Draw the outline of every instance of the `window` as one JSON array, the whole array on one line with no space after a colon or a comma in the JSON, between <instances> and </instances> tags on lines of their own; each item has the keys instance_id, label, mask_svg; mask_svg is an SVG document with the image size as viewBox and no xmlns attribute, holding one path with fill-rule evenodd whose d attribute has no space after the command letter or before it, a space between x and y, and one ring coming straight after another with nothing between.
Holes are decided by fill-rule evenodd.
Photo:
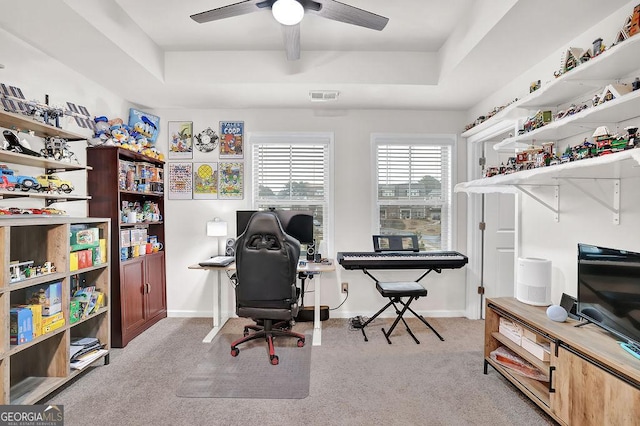
<instances>
[{"instance_id":1,"label":"window","mask_svg":"<svg viewBox=\"0 0 640 426\"><path fill-rule=\"evenodd\" d=\"M421 250L449 250L451 246L451 233L452 222L451 215L453 150L455 139L455 135L373 135L372 140L375 147L376 193L375 198L377 205L379 233L385 235L395 235L418 234Z\"/></svg>"},{"instance_id":2,"label":"window","mask_svg":"<svg viewBox=\"0 0 640 426\"><path fill-rule=\"evenodd\" d=\"M273 134L256 134L251 136L253 208L258 209L274 208L288 210L312 210L314 219L314 240L323 242L328 234L329 202L331 190L330 174L330 150L333 137L331 134L283 134L279 135Z\"/></svg>"}]
</instances>

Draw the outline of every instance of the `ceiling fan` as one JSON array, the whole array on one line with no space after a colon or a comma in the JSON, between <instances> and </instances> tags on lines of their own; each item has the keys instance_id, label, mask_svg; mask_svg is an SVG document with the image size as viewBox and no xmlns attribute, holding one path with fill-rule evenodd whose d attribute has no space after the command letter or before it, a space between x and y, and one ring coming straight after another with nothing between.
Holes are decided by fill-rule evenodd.
<instances>
[{"instance_id":1,"label":"ceiling fan","mask_svg":"<svg viewBox=\"0 0 640 426\"><path fill-rule=\"evenodd\" d=\"M300 23L305 13L314 14L329 19L376 30L381 31L386 25L389 19L371 12L332 0L246 0L237 3L228 5L199 13L189 16L196 22L203 23L270 9L274 17L282 26L286 54L288 60L296 60L300 58Z\"/></svg>"}]
</instances>

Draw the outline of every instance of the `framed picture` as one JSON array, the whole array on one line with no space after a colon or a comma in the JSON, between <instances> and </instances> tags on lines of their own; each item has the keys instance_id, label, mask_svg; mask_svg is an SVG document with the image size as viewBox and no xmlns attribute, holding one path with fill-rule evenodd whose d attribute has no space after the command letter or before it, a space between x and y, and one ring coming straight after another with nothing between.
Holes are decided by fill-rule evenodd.
<instances>
[{"instance_id":1,"label":"framed picture","mask_svg":"<svg viewBox=\"0 0 640 426\"><path fill-rule=\"evenodd\" d=\"M193 163L168 163L168 182L169 186L168 195L168 199L192 199L193 177Z\"/></svg>"},{"instance_id":2,"label":"framed picture","mask_svg":"<svg viewBox=\"0 0 640 426\"><path fill-rule=\"evenodd\" d=\"M220 144L219 159L243 159L244 137L244 122L240 121L222 121L220 124Z\"/></svg>"},{"instance_id":3,"label":"framed picture","mask_svg":"<svg viewBox=\"0 0 640 426\"><path fill-rule=\"evenodd\" d=\"M169 145L168 159L189 159L193 158L193 122L177 121L170 121L168 123Z\"/></svg>"},{"instance_id":4,"label":"framed picture","mask_svg":"<svg viewBox=\"0 0 640 426\"><path fill-rule=\"evenodd\" d=\"M143 136L154 146L158 136L160 126L160 117L138 110L134 108L130 108L128 125L136 132Z\"/></svg>"},{"instance_id":5,"label":"framed picture","mask_svg":"<svg viewBox=\"0 0 640 426\"><path fill-rule=\"evenodd\" d=\"M212 163L194 163L193 176L193 199L218 199L218 164L214 162Z\"/></svg>"},{"instance_id":6,"label":"framed picture","mask_svg":"<svg viewBox=\"0 0 640 426\"><path fill-rule=\"evenodd\" d=\"M219 137L214 130L208 127L196 135L195 136L194 146L201 152L206 153L213 151L217 146Z\"/></svg>"},{"instance_id":7,"label":"framed picture","mask_svg":"<svg viewBox=\"0 0 640 426\"><path fill-rule=\"evenodd\" d=\"M243 186L244 176L243 163L239 162L219 162L219 199L243 199Z\"/></svg>"}]
</instances>

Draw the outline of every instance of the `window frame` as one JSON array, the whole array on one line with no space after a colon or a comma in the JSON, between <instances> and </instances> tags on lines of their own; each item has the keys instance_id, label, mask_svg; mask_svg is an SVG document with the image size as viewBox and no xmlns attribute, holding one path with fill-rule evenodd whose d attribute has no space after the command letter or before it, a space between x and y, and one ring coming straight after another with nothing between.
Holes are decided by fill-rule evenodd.
<instances>
[{"instance_id":1,"label":"window frame","mask_svg":"<svg viewBox=\"0 0 640 426\"><path fill-rule=\"evenodd\" d=\"M323 231L324 239L318 248L319 252L324 256L333 253L333 243L334 193L334 133L330 132L250 132L248 136L248 157L251 165L245 172L247 180L250 184L250 199L251 209L257 209L259 198L254 187L254 148L258 145L272 144L289 145L315 145L322 144L327 146L327 152L325 177L329 181L326 185L327 191L325 197L326 209L323 216ZM273 201L274 207L293 204L305 204L303 203ZM318 199L307 204L323 204Z\"/></svg>"},{"instance_id":2,"label":"window frame","mask_svg":"<svg viewBox=\"0 0 640 426\"><path fill-rule=\"evenodd\" d=\"M448 212L446 216L447 223L447 234L441 240L441 250L446 251L453 250L455 238L456 204L454 191L456 172L456 160L457 134L428 134L424 133L408 134L382 133L372 133L371 138L371 152L372 210L374 215L372 225L372 234L380 234L380 209L382 205L417 206L425 206L434 205L425 200L418 204L412 204L415 200L392 200L381 204L378 195L378 145L402 145L449 146L451 150L449 169L450 173L450 181L448 197L448 203L443 201L441 212L441 225L446 206Z\"/></svg>"}]
</instances>

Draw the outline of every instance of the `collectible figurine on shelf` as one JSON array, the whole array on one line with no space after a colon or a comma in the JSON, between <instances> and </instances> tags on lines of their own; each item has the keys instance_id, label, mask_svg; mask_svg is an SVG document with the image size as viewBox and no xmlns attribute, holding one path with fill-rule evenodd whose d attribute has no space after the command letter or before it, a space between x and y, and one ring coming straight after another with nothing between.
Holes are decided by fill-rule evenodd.
<instances>
[{"instance_id":1,"label":"collectible figurine on shelf","mask_svg":"<svg viewBox=\"0 0 640 426\"><path fill-rule=\"evenodd\" d=\"M69 162L73 162L79 165L79 162L74 153L70 150L70 146L67 140L62 138L56 137L49 137L45 139L45 147L41 151L41 155L47 158L51 158L57 161Z\"/></svg>"},{"instance_id":2,"label":"collectible figurine on shelf","mask_svg":"<svg viewBox=\"0 0 640 426\"><path fill-rule=\"evenodd\" d=\"M627 132L627 148L635 148L640 147L640 140L638 140L638 136L637 134L638 130L638 126L628 126L623 129Z\"/></svg>"}]
</instances>

